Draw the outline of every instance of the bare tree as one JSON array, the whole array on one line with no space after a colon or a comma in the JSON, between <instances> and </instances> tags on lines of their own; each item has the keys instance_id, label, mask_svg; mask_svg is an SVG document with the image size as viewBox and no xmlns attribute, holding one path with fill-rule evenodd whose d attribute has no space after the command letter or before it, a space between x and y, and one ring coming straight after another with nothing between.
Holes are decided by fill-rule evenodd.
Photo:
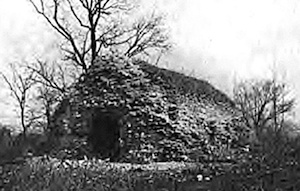
<instances>
[{"instance_id":1,"label":"bare tree","mask_svg":"<svg viewBox=\"0 0 300 191\"><path fill-rule=\"evenodd\" d=\"M102 52L110 48L122 49L125 55L130 57L135 56L141 53L148 54L150 49L162 49L166 50L171 47L168 41L168 36L163 28L163 17L153 14L147 18L145 17L140 19L128 26L124 25L125 21L120 19L122 13L128 13L134 8L133 4L126 0L39 0L28 0L34 7L37 13L41 15L67 42L67 46L63 45L61 47L66 54L66 59L70 59L85 72L89 66L93 64L97 56Z\"/></svg>"},{"instance_id":2,"label":"bare tree","mask_svg":"<svg viewBox=\"0 0 300 191\"><path fill-rule=\"evenodd\" d=\"M77 75L76 74L72 74L72 72L67 68L62 65L55 62L53 63L44 62L40 60L37 60L36 62L29 64L26 65L26 67L31 73L35 74L35 78L33 79L32 80L39 84L41 84L49 89L49 88L54 90L58 93L63 94L67 92L70 85L73 81L73 75Z\"/></svg>"},{"instance_id":3,"label":"bare tree","mask_svg":"<svg viewBox=\"0 0 300 191\"><path fill-rule=\"evenodd\" d=\"M247 127L255 131L257 137L259 137L263 131L267 126L271 124L275 131L279 131L285 118L285 114L291 111L293 107L295 102L295 98L289 98L288 95L290 93L287 89L285 83L279 83L274 79L269 80L255 80L245 81L238 84L234 89L234 99L237 107L240 111L243 119L246 123Z\"/></svg>"},{"instance_id":4,"label":"bare tree","mask_svg":"<svg viewBox=\"0 0 300 191\"><path fill-rule=\"evenodd\" d=\"M171 45L168 41L168 35L162 32L165 30L162 28L163 24L163 16L155 16L155 14L148 16L150 17L145 16L136 21L127 31L123 31L124 33L124 40L120 41L119 39L115 39L110 45L114 45L121 44L126 47L124 48L125 52L125 56L132 57L142 53L149 56L150 55L150 51L154 49L158 50L159 54L163 53L171 47Z\"/></svg>"},{"instance_id":5,"label":"bare tree","mask_svg":"<svg viewBox=\"0 0 300 191\"><path fill-rule=\"evenodd\" d=\"M35 78L31 79L36 83L36 101L39 103L40 107L39 109L45 119L44 130L48 129L50 125L52 116L55 109L55 104L62 100L64 94L68 92L68 89L73 81L74 76L70 75L70 70L57 63L52 63L44 62L37 60L37 62L26 65L26 67L31 73L35 74Z\"/></svg>"},{"instance_id":6,"label":"bare tree","mask_svg":"<svg viewBox=\"0 0 300 191\"><path fill-rule=\"evenodd\" d=\"M11 73L11 78L9 77L3 73L1 73L2 76L9 88L12 96L17 102L19 109L20 120L23 131L24 136L26 136L28 128L30 127L32 123L35 119L35 116L29 115L30 114L29 110L30 108L28 104L29 98L30 89L32 88L35 83L32 79L34 74L27 71L22 70L12 63L10 66L12 74Z\"/></svg>"}]
</instances>

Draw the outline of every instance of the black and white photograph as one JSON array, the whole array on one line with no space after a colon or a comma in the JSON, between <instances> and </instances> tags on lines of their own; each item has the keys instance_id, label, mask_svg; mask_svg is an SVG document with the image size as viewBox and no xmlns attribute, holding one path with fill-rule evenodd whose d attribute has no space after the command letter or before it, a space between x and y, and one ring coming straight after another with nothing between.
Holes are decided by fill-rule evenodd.
<instances>
[{"instance_id":1,"label":"black and white photograph","mask_svg":"<svg viewBox=\"0 0 300 191\"><path fill-rule=\"evenodd\" d=\"M296 0L6 0L0 0L0 191L300 191L300 1Z\"/></svg>"}]
</instances>

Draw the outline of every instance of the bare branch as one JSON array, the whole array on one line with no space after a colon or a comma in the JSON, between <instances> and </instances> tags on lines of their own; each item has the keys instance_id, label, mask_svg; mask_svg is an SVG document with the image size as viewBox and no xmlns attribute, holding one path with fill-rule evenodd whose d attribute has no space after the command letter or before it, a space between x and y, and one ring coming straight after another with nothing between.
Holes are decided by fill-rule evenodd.
<instances>
[{"instance_id":1,"label":"bare branch","mask_svg":"<svg viewBox=\"0 0 300 191\"><path fill-rule=\"evenodd\" d=\"M294 99L287 99L286 96L288 91L286 90L285 85L271 80L264 80L262 81L256 81L254 82L250 81L241 83L235 88L234 93L234 97L237 107L240 111L245 122L248 127L256 131L258 137L262 130L271 126L276 129L282 123L278 121L280 116L291 111L294 105ZM283 116L281 120L285 120Z\"/></svg>"},{"instance_id":2,"label":"bare branch","mask_svg":"<svg viewBox=\"0 0 300 191\"><path fill-rule=\"evenodd\" d=\"M33 66L26 66L38 75L41 79L41 81L39 81L47 86L57 90L62 93L65 93L66 91L67 86L65 86L65 83L67 83L61 80L66 80L60 76L64 74L59 74L60 78L61 78L60 82L59 82L55 80L56 71L53 69L46 68L47 66L47 64L38 60L37 63L39 64L38 67L34 68ZM59 70L63 70L62 69L58 64ZM37 80L36 78L35 80ZM60 83L60 86L59 84Z\"/></svg>"},{"instance_id":3,"label":"bare branch","mask_svg":"<svg viewBox=\"0 0 300 191\"><path fill-rule=\"evenodd\" d=\"M91 28L87 25L83 24L83 22L79 17L74 9L74 8L71 2L69 1L71 0L67 0L68 3L72 13L73 13L73 15L76 19L80 25L81 26L85 28L89 29Z\"/></svg>"},{"instance_id":4,"label":"bare branch","mask_svg":"<svg viewBox=\"0 0 300 191\"><path fill-rule=\"evenodd\" d=\"M10 90L12 96L17 102L19 109L20 119L23 130L24 135L26 136L26 133L29 127L27 123L25 122L28 120L26 116L26 112L28 109L27 103L28 99L27 96L29 92L29 90L34 84L33 78L33 74L31 73L21 73L13 64L9 65L11 66L12 78L10 79L5 75L1 72L1 74L4 80L8 86Z\"/></svg>"},{"instance_id":5,"label":"bare branch","mask_svg":"<svg viewBox=\"0 0 300 191\"><path fill-rule=\"evenodd\" d=\"M66 54L65 59L70 59L86 73L89 66L93 65L95 59L101 52L107 48L114 48L124 50L124 54L130 57L140 54L148 54L149 49L158 50L166 50L170 47L166 33L161 27L163 24L161 16L152 15L148 18L144 17L129 27L124 28L125 26L123 21L114 19L121 13L126 13L134 7L128 1L108 0L83 0L75 1L69 0L65 1L53 0L29 0L36 12L44 18L50 25L56 31L67 41L67 46L62 46L61 49Z\"/></svg>"}]
</instances>

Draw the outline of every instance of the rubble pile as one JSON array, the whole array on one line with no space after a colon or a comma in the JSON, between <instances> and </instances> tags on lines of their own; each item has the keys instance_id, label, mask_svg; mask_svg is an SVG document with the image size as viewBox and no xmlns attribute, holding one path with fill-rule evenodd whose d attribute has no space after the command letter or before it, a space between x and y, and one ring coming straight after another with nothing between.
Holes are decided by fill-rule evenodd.
<instances>
[{"instance_id":1,"label":"rubble pile","mask_svg":"<svg viewBox=\"0 0 300 191\"><path fill-rule=\"evenodd\" d=\"M224 94L216 89L207 82L183 75L179 73L159 68L141 61L133 61L118 55L109 55L98 60L87 72L80 77L69 97L70 114L67 127L71 133L87 138L90 146L103 158L109 158L115 161L144 163L158 161L162 162L169 161L194 161L205 160L216 156L220 158L230 156L232 144L238 139L236 126L233 122L236 116L232 101Z\"/></svg>"}]
</instances>

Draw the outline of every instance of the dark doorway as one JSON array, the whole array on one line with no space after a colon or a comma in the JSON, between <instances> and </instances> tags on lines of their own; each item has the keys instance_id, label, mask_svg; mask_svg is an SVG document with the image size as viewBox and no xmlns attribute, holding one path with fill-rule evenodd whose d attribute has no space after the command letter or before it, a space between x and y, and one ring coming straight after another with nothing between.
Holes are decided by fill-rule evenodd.
<instances>
[{"instance_id":1,"label":"dark doorway","mask_svg":"<svg viewBox=\"0 0 300 191\"><path fill-rule=\"evenodd\" d=\"M116 111L107 111L103 112L102 110L96 109L93 112L93 116L91 122L91 127L89 135L89 143L91 144L93 151L97 153L98 154L100 154L101 158L109 158L113 161L117 156L118 158L120 148L119 144L120 132L121 125L120 124L120 120L122 116Z\"/></svg>"}]
</instances>

